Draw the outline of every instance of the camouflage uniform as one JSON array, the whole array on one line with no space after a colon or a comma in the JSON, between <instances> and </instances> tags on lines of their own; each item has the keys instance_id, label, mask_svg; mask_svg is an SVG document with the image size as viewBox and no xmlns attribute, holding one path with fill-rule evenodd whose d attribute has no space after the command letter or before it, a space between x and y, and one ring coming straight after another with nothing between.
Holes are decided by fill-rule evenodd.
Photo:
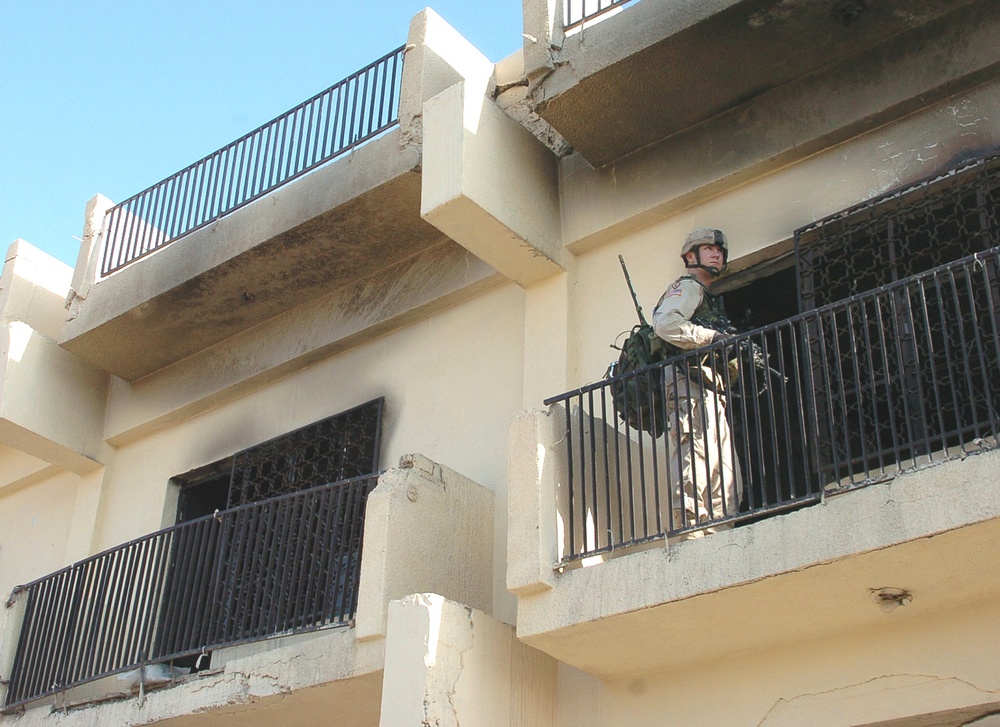
<instances>
[{"instance_id":1,"label":"camouflage uniform","mask_svg":"<svg viewBox=\"0 0 1000 727\"><path fill-rule=\"evenodd\" d=\"M721 375L706 363L691 363L666 368L664 374L667 415L669 458L669 482L672 489L672 530L736 514L742 491L742 483L725 409L726 403ZM693 323L692 317L710 321L722 315L721 304L694 276L683 276L671 284L660 299L652 316L652 324L657 335L679 349L691 350L710 345L719 334L715 330ZM713 527L689 535L694 538L705 532L714 532Z\"/></svg>"}]
</instances>

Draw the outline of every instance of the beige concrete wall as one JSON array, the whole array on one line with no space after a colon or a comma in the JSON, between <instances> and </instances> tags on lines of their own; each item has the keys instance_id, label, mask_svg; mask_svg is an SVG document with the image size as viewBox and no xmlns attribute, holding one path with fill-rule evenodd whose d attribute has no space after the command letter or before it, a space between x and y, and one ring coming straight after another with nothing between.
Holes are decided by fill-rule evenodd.
<instances>
[{"instance_id":1,"label":"beige concrete wall","mask_svg":"<svg viewBox=\"0 0 1000 727\"><path fill-rule=\"evenodd\" d=\"M732 655L724 660L700 662L692 652L690 665L673 671L639 674L603 682L567 668L560 669L557 726L584 727L613 724L641 727L720 725L776 727L888 725L939 725L966 724L1000 706L1000 645L995 625L1000 614L996 601L968 603L954 610L908 618L905 607L881 616L877 625L824 638ZM749 612L718 627L735 631L755 615ZM691 628L705 628L705 624L691 624Z\"/></svg>"},{"instance_id":2,"label":"beige concrete wall","mask_svg":"<svg viewBox=\"0 0 1000 727\"><path fill-rule=\"evenodd\" d=\"M645 219L637 206L631 223L641 224L638 230L624 231L617 226L631 200L645 199L650 206L672 197L677 175L667 166L656 167L655 154L636 161L636 165L654 164L636 177L619 168L617 173L564 171L563 213L567 228L583 226L611 236L596 248L578 255L571 307L578 319L575 357L578 367L570 387L593 381L601 377L614 353L608 347L615 337L635 324L635 312L616 255L624 254L639 299L648 316L667 284L683 271L677 252L688 231L699 226L715 226L727 232L734 260L791 237L797 228L899 186L950 168L956 159L971 158L1000 146L1000 82L994 82L806 159L680 211L665 212ZM573 245L574 234L567 232L567 244Z\"/></svg>"},{"instance_id":3,"label":"beige concrete wall","mask_svg":"<svg viewBox=\"0 0 1000 727\"><path fill-rule=\"evenodd\" d=\"M445 241L419 254L269 320L138 381L129 383L113 377L105 433L107 441L117 447L182 422L250 392L267 386L305 368L415 322L504 283L500 275L453 242Z\"/></svg>"},{"instance_id":4,"label":"beige concrete wall","mask_svg":"<svg viewBox=\"0 0 1000 727\"><path fill-rule=\"evenodd\" d=\"M481 612L432 594L416 594L390 604L384 681L380 723L381 727L404 727L473 725L480 727L548 727L554 724L556 662L518 642L510 626L497 622Z\"/></svg>"},{"instance_id":5,"label":"beige concrete wall","mask_svg":"<svg viewBox=\"0 0 1000 727\"><path fill-rule=\"evenodd\" d=\"M112 450L101 441L109 378L55 345L66 313L64 306L73 269L20 239L9 247L0 278L0 515L0 592L7 594L14 586L36 579L90 553L96 505L104 472L100 465L109 458Z\"/></svg>"},{"instance_id":6,"label":"beige concrete wall","mask_svg":"<svg viewBox=\"0 0 1000 727\"><path fill-rule=\"evenodd\" d=\"M497 499L494 548L502 553L506 537L506 435L509 419L522 403L523 292L512 284L420 320L407 327L309 366L265 387L217 404L215 408L119 446L114 465L105 482L95 547L101 550L174 522L168 492L170 478L231 455L243 449L380 396L386 397L381 467L394 467L402 455L416 451L469 477L493 491ZM513 618L512 598L503 590L503 563L496 563L497 607L507 620ZM198 386L198 370L187 372L191 385Z\"/></svg>"},{"instance_id":7,"label":"beige concrete wall","mask_svg":"<svg viewBox=\"0 0 1000 727\"><path fill-rule=\"evenodd\" d=\"M66 566L79 478L70 473L48 471L47 475L27 486L8 492L8 488L0 488L0 594L5 599L15 585L23 584ZM4 457L0 463L0 471L8 471L13 464L10 457Z\"/></svg>"}]
</instances>

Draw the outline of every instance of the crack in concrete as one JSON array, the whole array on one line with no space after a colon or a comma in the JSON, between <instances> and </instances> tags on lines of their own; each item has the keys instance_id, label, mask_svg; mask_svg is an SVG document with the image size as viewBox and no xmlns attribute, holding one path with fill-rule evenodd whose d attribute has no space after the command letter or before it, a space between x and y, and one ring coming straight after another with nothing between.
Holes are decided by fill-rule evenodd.
<instances>
[{"instance_id":1,"label":"crack in concrete","mask_svg":"<svg viewBox=\"0 0 1000 727\"><path fill-rule=\"evenodd\" d=\"M776 700L757 724L757 727L763 727L775 712L784 705L789 705L798 700L842 692L875 683L879 681L895 677L906 677L918 679L925 679L937 682L953 682L965 685L984 695L1000 695L1000 692L983 688L967 680L952 676L945 677L931 674L907 674L899 674L881 675L859 682L814 692L806 692L787 699L783 697ZM971 724L989 715L984 715L968 723L962 724ZM991 714L1000 713L999 709Z\"/></svg>"}]
</instances>

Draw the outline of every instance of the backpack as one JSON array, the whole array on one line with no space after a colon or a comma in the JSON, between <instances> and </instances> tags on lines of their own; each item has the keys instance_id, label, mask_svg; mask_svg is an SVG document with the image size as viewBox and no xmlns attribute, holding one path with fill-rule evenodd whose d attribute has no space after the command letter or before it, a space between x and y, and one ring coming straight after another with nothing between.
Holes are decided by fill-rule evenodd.
<instances>
[{"instance_id":1,"label":"backpack","mask_svg":"<svg viewBox=\"0 0 1000 727\"><path fill-rule=\"evenodd\" d=\"M619 358L609 366L604 378L609 380L614 408L622 422L635 429L647 432L655 438L661 435L665 429L666 417L664 406L663 368L655 365L672 354L671 346L657 336L651 325L644 321L634 327L621 346L611 346L621 351Z\"/></svg>"}]
</instances>

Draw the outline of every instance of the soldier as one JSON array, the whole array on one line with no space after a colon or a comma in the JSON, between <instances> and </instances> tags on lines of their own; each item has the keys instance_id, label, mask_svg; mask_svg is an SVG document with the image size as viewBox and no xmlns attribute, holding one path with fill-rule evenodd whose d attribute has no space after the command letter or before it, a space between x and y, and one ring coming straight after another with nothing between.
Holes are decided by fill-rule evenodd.
<instances>
[{"instance_id":1,"label":"soldier","mask_svg":"<svg viewBox=\"0 0 1000 727\"><path fill-rule=\"evenodd\" d=\"M725 374L711 365L715 355L666 368L664 372L672 501L672 531L735 515L742 492L742 482L726 415ZM719 229L697 228L689 234L681 250L681 257L689 272L672 283L663 294L652 316L653 329L660 338L684 351L702 348L720 340L725 334L701 324L724 321L721 303L710 291L713 281L727 268L728 248L726 237ZM715 526L689 532L683 537L692 538L717 531Z\"/></svg>"}]
</instances>

